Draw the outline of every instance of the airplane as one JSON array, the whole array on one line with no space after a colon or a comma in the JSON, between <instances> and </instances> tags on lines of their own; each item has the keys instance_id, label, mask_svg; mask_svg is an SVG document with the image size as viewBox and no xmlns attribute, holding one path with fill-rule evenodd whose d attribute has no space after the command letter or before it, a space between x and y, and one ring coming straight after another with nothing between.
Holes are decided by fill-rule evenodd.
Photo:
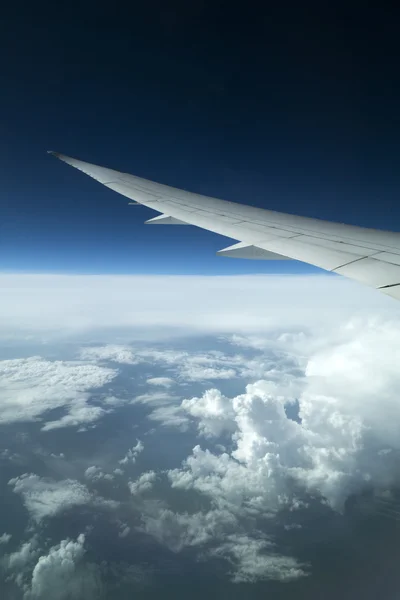
<instances>
[{"instance_id":1,"label":"airplane","mask_svg":"<svg viewBox=\"0 0 400 600\"><path fill-rule=\"evenodd\" d=\"M193 193L76 159L50 150L48 153L81 171L112 190L130 199L130 204L142 204L160 213L144 223L154 225L193 225L233 239L238 242L217 252L217 255L236 258L263 260L283 260L292 259L310 264L327 271L339 274L376 289L400 301L400 233L361 227L267 210Z\"/></svg>"}]
</instances>

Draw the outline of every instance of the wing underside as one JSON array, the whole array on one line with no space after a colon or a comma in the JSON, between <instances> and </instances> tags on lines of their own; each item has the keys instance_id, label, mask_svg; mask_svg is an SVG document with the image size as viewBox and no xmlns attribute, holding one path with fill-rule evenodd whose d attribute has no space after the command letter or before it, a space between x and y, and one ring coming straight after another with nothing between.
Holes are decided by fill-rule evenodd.
<instances>
[{"instance_id":1,"label":"wing underside","mask_svg":"<svg viewBox=\"0 0 400 600\"><path fill-rule=\"evenodd\" d=\"M239 241L217 253L223 256L265 260L292 259L308 263L328 271L337 273L378 289L384 293L400 300L400 233L358 227L261 209L196 194L88 163L61 154L50 152L60 159L83 172L109 188L137 203L150 207L161 214L145 223L150 224L193 225Z\"/></svg>"}]
</instances>

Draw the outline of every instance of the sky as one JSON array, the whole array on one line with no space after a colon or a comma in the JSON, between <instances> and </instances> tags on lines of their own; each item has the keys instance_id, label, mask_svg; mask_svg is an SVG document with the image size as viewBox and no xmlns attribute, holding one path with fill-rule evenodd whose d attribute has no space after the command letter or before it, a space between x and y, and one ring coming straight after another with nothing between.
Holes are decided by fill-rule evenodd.
<instances>
[{"instance_id":1,"label":"sky","mask_svg":"<svg viewBox=\"0 0 400 600\"><path fill-rule=\"evenodd\" d=\"M270 272L317 272L314 268L291 261L276 263L223 259L214 255L230 241L192 227L143 227L143 222L155 214L148 208L127 206L127 201L45 154L51 149L85 160L204 194L280 211L366 226L398 230L399 166L399 85L396 20L387 9L354 4L312 8L271 6L260 9L224 3L151 2L120 7L88 2L75 9L68 3L59 7L49 2L19 5L7 3L0 23L1 77L1 126L0 147L1 181L1 272L21 272L207 274Z\"/></svg>"}]
</instances>

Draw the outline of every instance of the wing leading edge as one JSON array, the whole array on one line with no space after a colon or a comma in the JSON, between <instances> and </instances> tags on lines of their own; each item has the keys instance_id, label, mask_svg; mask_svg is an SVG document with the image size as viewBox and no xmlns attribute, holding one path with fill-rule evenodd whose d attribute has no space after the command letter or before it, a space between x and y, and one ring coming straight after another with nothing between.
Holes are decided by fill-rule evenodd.
<instances>
[{"instance_id":1,"label":"wing leading edge","mask_svg":"<svg viewBox=\"0 0 400 600\"><path fill-rule=\"evenodd\" d=\"M147 224L190 224L228 237L240 242L218 252L222 256L265 260L292 259L308 263L328 271L340 274L375 288L388 295L400 300L400 233L359 227L282 213L248 206L189 192L72 158L55 152L49 152L53 155L134 202L147 206L162 214L149 220Z\"/></svg>"}]
</instances>

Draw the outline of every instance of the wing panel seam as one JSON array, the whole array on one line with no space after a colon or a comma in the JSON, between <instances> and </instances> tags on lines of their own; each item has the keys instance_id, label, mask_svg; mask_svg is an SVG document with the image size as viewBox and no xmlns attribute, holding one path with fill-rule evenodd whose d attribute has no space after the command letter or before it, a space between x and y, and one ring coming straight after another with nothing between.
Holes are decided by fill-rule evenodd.
<instances>
[{"instance_id":1,"label":"wing panel seam","mask_svg":"<svg viewBox=\"0 0 400 600\"><path fill-rule=\"evenodd\" d=\"M318 235L319 232L312 229L290 225L281 225L275 221L269 220L263 221L245 219L243 215L233 212L227 216L226 212L219 212L218 209L211 210L201 205L193 204L194 210L189 212L202 212L207 213L209 217L214 218L220 216L235 219L243 219L239 222L245 224L263 226L287 232L296 232L300 231L299 235L303 235L323 240L329 238L329 234L325 235ZM365 240L361 240L355 244L353 240L345 235L339 235L333 234L333 237L340 237L343 241L338 241L337 244L344 243L357 247L363 247L367 249L376 249L364 244L369 244ZM174 204L186 207L186 211L188 205L178 197L167 194L164 191L162 199L166 198L166 202L170 201ZM395 247L384 244L377 243L376 245L386 249L378 252L390 251L394 254L400 254ZM220 200L223 202L230 202L225 200Z\"/></svg>"},{"instance_id":2,"label":"wing panel seam","mask_svg":"<svg viewBox=\"0 0 400 600\"><path fill-rule=\"evenodd\" d=\"M354 263L357 262L358 262L367 258L370 258L375 255L379 253L377 251L377 253L367 256L363 256L359 258L352 260L338 266L333 269L330 270L333 271L337 271L337 270Z\"/></svg>"},{"instance_id":3,"label":"wing panel seam","mask_svg":"<svg viewBox=\"0 0 400 600\"><path fill-rule=\"evenodd\" d=\"M396 283L394 284L390 284L382 286L380 286L376 289L383 289L395 287L400 286L400 283Z\"/></svg>"}]
</instances>

